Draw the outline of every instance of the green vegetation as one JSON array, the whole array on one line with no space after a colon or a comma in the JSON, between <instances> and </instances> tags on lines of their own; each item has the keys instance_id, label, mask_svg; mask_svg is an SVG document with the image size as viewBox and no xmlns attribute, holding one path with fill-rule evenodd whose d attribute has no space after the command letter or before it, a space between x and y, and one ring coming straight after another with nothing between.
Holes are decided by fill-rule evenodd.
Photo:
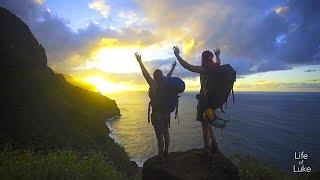
<instances>
[{"instance_id":1,"label":"green vegetation","mask_svg":"<svg viewBox=\"0 0 320 180\"><path fill-rule=\"evenodd\" d=\"M114 171L119 172L129 178L134 177L137 173L137 168L130 160L127 154L122 147L117 144L107 135L109 130L105 124L106 118L118 115L119 111L115 102L97 93L86 91L78 87L73 86L66 82L63 77L52 72L46 73L35 71L31 72L25 72L22 77L24 81L17 79L10 81L10 86L6 86L7 92L2 94L6 102L12 102L1 110L3 117L0 129L0 146L10 145L13 150L29 149L33 149L33 152L45 152L50 154L50 151L64 151L71 148L74 152L85 153L93 150L102 154L105 160L113 164L110 168L114 168Z\"/></svg>"},{"instance_id":2,"label":"green vegetation","mask_svg":"<svg viewBox=\"0 0 320 180\"><path fill-rule=\"evenodd\" d=\"M115 179L113 180L122 179L126 179L127 176L123 172L117 171L112 162L107 160L102 152L92 150L87 153L82 154L78 152L70 150L56 151L44 153L38 152L34 152L30 150L12 150L4 149L0 151L0 177L3 179Z\"/></svg>"},{"instance_id":3,"label":"green vegetation","mask_svg":"<svg viewBox=\"0 0 320 180\"><path fill-rule=\"evenodd\" d=\"M250 155L244 156L246 157L242 157L238 154L234 154L231 158L238 168L239 168L240 178L244 180L300 180L309 179L307 180L316 179L320 179L320 175L319 172L314 172L309 175L303 174L305 175L298 176L294 174L290 174L282 171L279 169L262 163L257 160L254 156Z\"/></svg>"}]
</instances>

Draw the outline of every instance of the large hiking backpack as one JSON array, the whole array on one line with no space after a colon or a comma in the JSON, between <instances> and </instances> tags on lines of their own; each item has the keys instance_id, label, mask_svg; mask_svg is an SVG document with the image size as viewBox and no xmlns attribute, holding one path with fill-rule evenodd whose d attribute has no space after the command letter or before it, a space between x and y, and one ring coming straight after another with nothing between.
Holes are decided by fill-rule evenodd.
<instances>
[{"instance_id":1,"label":"large hiking backpack","mask_svg":"<svg viewBox=\"0 0 320 180\"><path fill-rule=\"evenodd\" d=\"M206 96L208 103L209 107L214 108L212 109L222 108L223 104L226 103L229 96L232 91L233 101L234 101L233 85L236 80L236 71L228 64L226 64L221 66L209 68L207 72L207 79L205 83L205 87L207 91Z\"/></svg>"},{"instance_id":2,"label":"large hiking backpack","mask_svg":"<svg viewBox=\"0 0 320 180\"><path fill-rule=\"evenodd\" d=\"M179 96L180 98L179 93L182 93L185 89L185 84L182 79L181 79L177 77L166 77L166 78L163 82L163 84L159 86L160 88L156 90L149 88L149 92L148 93L150 100L148 107L148 122L150 122L150 114L152 110L152 109L159 108L163 110L165 110L171 113L175 110L175 119L179 118L178 117L178 112Z\"/></svg>"}]
</instances>

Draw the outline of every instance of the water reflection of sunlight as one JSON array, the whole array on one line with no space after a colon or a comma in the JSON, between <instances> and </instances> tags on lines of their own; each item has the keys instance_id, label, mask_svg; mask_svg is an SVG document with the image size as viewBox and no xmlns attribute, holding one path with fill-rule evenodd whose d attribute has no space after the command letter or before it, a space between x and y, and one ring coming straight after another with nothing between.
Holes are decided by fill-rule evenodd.
<instances>
[{"instance_id":1,"label":"water reflection of sunlight","mask_svg":"<svg viewBox=\"0 0 320 180\"><path fill-rule=\"evenodd\" d=\"M109 97L116 100L122 116L118 119L112 120L111 125L114 130L112 135L117 137L117 138L125 148L125 149L133 159L138 162L140 167L146 158L154 156L157 152L156 145L156 139L154 133L153 126L147 122L147 105L149 101L148 96L146 92L127 92L123 93L115 93L107 97Z\"/></svg>"}]
</instances>

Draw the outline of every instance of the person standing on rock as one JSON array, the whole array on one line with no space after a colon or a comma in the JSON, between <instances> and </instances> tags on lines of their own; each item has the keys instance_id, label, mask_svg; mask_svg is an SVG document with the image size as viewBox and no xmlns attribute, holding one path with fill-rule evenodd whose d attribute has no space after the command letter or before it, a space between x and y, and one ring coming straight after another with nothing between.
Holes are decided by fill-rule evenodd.
<instances>
[{"instance_id":1,"label":"person standing on rock","mask_svg":"<svg viewBox=\"0 0 320 180\"><path fill-rule=\"evenodd\" d=\"M153 74L153 78L152 78L143 64L141 60L141 55L135 52L135 57L139 64L143 75L150 87L149 90L149 95L151 99L152 107L151 121L154 127L154 128L158 143L158 155L161 159L168 156L169 145L170 141L169 130L168 131L170 120L170 113L167 107L167 97L165 93L166 89L165 81L166 77L163 75L162 70L156 69ZM171 77L176 65L176 61L172 65L171 69L167 75L167 77Z\"/></svg>"},{"instance_id":2,"label":"person standing on rock","mask_svg":"<svg viewBox=\"0 0 320 180\"><path fill-rule=\"evenodd\" d=\"M203 133L204 148L209 150L209 154L219 152L219 149L217 145L212 127L208 124L208 122L204 117L203 119L203 114L205 110L206 104L206 90L204 85L207 79L207 77L206 73L209 67L216 67L220 66L220 49L216 49L213 54L213 53L207 50L202 53L202 57L201 66L196 66L192 65L187 62L179 55L180 51L178 47L174 45L173 50L175 55L181 65L186 69L192 72L200 74L200 81L201 87L200 92L197 96L198 102L197 111L197 115L196 120L201 122ZM216 62L213 61L214 54L216 55Z\"/></svg>"}]
</instances>

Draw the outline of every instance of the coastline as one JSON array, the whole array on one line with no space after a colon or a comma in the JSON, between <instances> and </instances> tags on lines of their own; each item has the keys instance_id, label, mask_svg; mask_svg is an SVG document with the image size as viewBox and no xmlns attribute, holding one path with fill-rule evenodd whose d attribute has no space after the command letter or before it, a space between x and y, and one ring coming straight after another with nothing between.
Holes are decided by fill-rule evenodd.
<instances>
[{"instance_id":1,"label":"coastline","mask_svg":"<svg viewBox=\"0 0 320 180\"><path fill-rule=\"evenodd\" d=\"M109 130L108 136L116 142L116 143L121 145L121 142L114 133L115 130L116 132L115 128L112 127L112 121L116 120L120 118L120 116L116 115L118 116L112 116L114 117L107 118L105 123L107 127Z\"/></svg>"},{"instance_id":2,"label":"coastline","mask_svg":"<svg viewBox=\"0 0 320 180\"><path fill-rule=\"evenodd\" d=\"M116 129L112 127L112 122L116 120L120 120L118 119L122 116L121 115L119 116L115 116L108 118L107 118L105 123L107 126L109 130L108 136L115 141L115 143L119 144L121 146L125 149L122 144L122 143L118 137L117 138L115 131L116 133ZM138 166L140 168L142 168L144 163L144 162L137 161L137 160L132 157L131 158L129 154L130 161L134 161ZM126 153L128 153L127 151Z\"/></svg>"}]
</instances>

